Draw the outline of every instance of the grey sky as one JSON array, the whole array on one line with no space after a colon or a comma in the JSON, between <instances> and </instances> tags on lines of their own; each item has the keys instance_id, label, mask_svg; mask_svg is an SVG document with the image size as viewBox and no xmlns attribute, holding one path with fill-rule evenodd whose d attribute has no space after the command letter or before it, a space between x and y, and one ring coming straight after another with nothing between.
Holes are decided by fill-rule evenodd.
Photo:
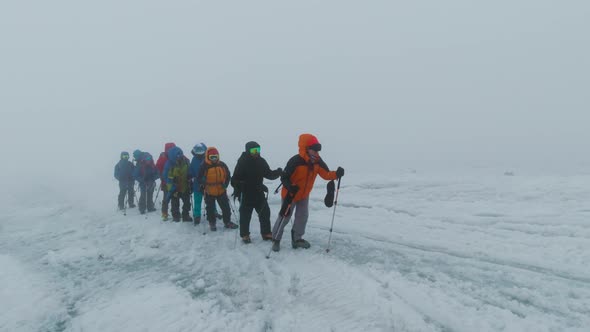
<instances>
[{"instance_id":1,"label":"grey sky","mask_svg":"<svg viewBox=\"0 0 590 332\"><path fill-rule=\"evenodd\" d=\"M143 148L157 155L167 140L179 143L186 153L199 140L217 146L232 165L247 140L254 139L263 143L263 152L272 166L282 166L296 150L297 136L305 131L316 134L324 144L324 157L332 168L341 165L358 172L388 164L412 165L477 163L562 165L587 162L590 73L589 53L590 5L585 1L308 1L139 1L3 1L0 7L0 86L1 138L9 151L28 163L41 158L58 165L64 154L74 156L73 166L91 165L109 175L120 150ZM57 173L63 168L48 166ZM8 171L25 167L12 165Z\"/></svg>"}]
</instances>

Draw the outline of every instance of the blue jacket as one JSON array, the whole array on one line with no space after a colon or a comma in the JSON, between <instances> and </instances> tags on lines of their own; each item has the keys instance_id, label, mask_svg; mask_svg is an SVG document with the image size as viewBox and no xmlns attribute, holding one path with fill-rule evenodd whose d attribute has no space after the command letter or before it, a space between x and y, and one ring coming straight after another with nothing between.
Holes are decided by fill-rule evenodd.
<instances>
[{"instance_id":1,"label":"blue jacket","mask_svg":"<svg viewBox=\"0 0 590 332\"><path fill-rule=\"evenodd\" d=\"M168 152L168 160L164 167L164 175L166 179L166 191L172 193L178 191L182 193L186 193L191 189L189 171L189 161L183 154L182 150L178 147L173 147Z\"/></svg>"},{"instance_id":2,"label":"blue jacket","mask_svg":"<svg viewBox=\"0 0 590 332\"><path fill-rule=\"evenodd\" d=\"M114 176L120 183L125 184L134 184L133 172L135 167L131 161L127 160L121 160L115 165L114 172Z\"/></svg>"},{"instance_id":3,"label":"blue jacket","mask_svg":"<svg viewBox=\"0 0 590 332\"><path fill-rule=\"evenodd\" d=\"M204 164L205 158L204 160L204 155L200 158L194 157L192 158L189 170L189 177L194 180L193 181L193 192L200 192L200 185L197 180L196 178L198 175L201 168Z\"/></svg>"}]
</instances>

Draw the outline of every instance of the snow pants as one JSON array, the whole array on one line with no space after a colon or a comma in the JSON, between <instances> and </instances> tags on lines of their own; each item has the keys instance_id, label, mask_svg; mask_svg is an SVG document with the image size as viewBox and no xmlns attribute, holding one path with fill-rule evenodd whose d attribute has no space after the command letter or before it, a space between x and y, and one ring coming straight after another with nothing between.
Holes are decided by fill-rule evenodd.
<instances>
[{"instance_id":1,"label":"snow pants","mask_svg":"<svg viewBox=\"0 0 590 332\"><path fill-rule=\"evenodd\" d=\"M200 217L202 213L202 209L203 193L199 191L195 191L193 194L193 204L194 202L193 209L193 217Z\"/></svg>"},{"instance_id":2,"label":"snow pants","mask_svg":"<svg viewBox=\"0 0 590 332\"><path fill-rule=\"evenodd\" d=\"M294 220L292 230L292 241L295 241L301 239L305 233L305 230L308 219L309 213L309 197L293 203L290 210L286 216L279 215L273 227L273 240L281 240L285 226L287 225L294 212Z\"/></svg>"},{"instance_id":3,"label":"snow pants","mask_svg":"<svg viewBox=\"0 0 590 332\"><path fill-rule=\"evenodd\" d=\"M209 223L216 223L216 202L218 203L222 211L223 219L223 223L227 224L231 222L231 210L229 200L226 193L218 196L205 195L205 203L207 219Z\"/></svg>"},{"instance_id":4,"label":"snow pants","mask_svg":"<svg viewBox=\"0 0 590 332\"><path fill-rule=\"evenodd\" d=\"M119 182L119 187L120 191L118 197L118 207L122 210L125 206L125 196L127 196L127 202L128 206L135 206L134 201L134 187L133 183L123 182Z\"/></svg>"},{"instance_id":5,"label":"snow pants","mask_svg":"<svg viewBox=\"0 0 590 332\"><path fill-rule=\"evenodd\" d=\"M153 211L156 209L154 208L153 195L155 186L155 182L152 182L145 185L140 185L140 195L138 205L140 213L144 213L147 209L149 211Z\"/></svg>"},{"instance_id":6,"label":"snow pants","mask_svg":"<svg viewBox=\"0 0 590 332\"><path fill-rule=\"evenodd\" d=\"M171 204L171 213L174 221L179 221L181 217L180 208L180 200L182 200L182 218L186 220L190 219L190 212L191 208L190 197L190 193L186 192L187 193L178 193L177 197L172 196L170 200Z\"/></svg>"},{"instance_id":7,"label":"snow pants","mask_svg":"<svg viewBox=\"0 0 590 332\"><path fill-rule=\"evenodd\" d=\"M260 229L261 235L263 235L271 233L270 220L270 209L267 200L263 200L255 206L241 204L239 209L240 217L240 236L242 237L246 236L250 234L249 228L253 210L256 210L260 224Z\"/></svg>"}]
</instances>

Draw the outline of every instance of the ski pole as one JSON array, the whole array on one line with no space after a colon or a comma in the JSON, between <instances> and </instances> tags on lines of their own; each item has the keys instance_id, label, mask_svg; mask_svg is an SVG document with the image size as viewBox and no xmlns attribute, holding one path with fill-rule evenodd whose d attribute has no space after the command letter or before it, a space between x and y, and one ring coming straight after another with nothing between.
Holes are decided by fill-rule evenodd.
<instances>
[{"instance_id":1,"label":"ski pole","mask_svg":"<svg viewBox=\"0 0 590 332\"><path fill-rule=\"evenodd\" d=\"M338 179L338 183L335 197L333 214L330 228L330 232L328 244L326 251L328 254L330 251L330 246L333 229L335 214L338 198L339 190L341 181L341 177L339 178Z\"/></svg>"},{"instance_id":2,"label":"ski pole","mask_svg":"<svg viewBox=\"0 0 590 332\"><path fill-rule=\"evenodd\" d=\"M189 204L190 202L189 212L192 208L193 210L193 194L189 188ZM194 225L194 215L193 217L193 220L192 221Z\"/></svg>"},{"instance_id":3,"label":"ski pole","mask_svg":"<svg viewBox=\"0 0 590 332\"><path fill-rule=\"evenodd\" d=\"M147 212L148 202L148 185L149 184L145 183L145 210L146 208L145 213L145 220L147 220L147 216L148 210Z\"/></svg>"},{"instance_id":4,"label":"ski pole","mask_svg":"<svg viewBox=\"0 0 590 332\"><path fill-rule=\"evenodd\" d=\"M156 196L154 200L154 207L155 207L159 194L160 190L158 190ZM155 189L155 184L154 187Z\"/></svg>"},{"instance_id":5,"label":"ski pole","mask_svg":"<svg viewBox=\"0 0 590 332\"><path fill-rule=\"evenodd\" d=\"M128 201L128 188L126 188L127 193L126 193L124 205L123 210L123 215L126 216L126 212Z\"/></svg>"},{"instance_id":6,"label":"ski pole","mask_svg":"<svg viewBox=\"0 0 590 332\"><path fill-rule=\"evenodd\" d=\"M288 222L287 215L289 214L292 203L292 200L287 206L283 215L281 215L281 219L279 223L279 227L277 231L277 234L282 231L283 228L286 227L286 222L284 226L283 224L284 220L287 220ZM269 259L272 251L272 245L267 255L266 256L267 259ZM277 240L273 238L272 242L276 241Z\"/></svg>"},{"instance_id":7,"label":"ski pole","mask_svg":"<svg viewBox=\"0 0 590 332\"><path fill-rule=\"evenodd\" d=\"M139 185L136 187L134 182L133 188L134 186L134 191L135 195L134 196L134 200L139 207L139 198L137 192L137 187L139 187Z\"/></svg>"},{"instance_id":8,"label":"ski pole","mask_svg":"<svg viewBox=\"0 0 590 332\"><path fill-rule=\"evenodd\" d=\"M206 207L207 201L207 194L205 188L203 188L203 199L205 202L205 210L201 212L204 220L200 221L203 225L203 235L206 235L207 231L207 227L205 226L205 222L209 222L207 220L207 211Z\"/></svg>"},{"instance_id":9,"label":"ski pole","mask_svg":"<svg viewBox=\"0 0 590 332\"><path fill-rule=\"evenodd\" d=\"M283 185L282 182L281 182L276 189L275 188L274 194L277 194L281 186Z\"/></svg>"},{"instance_id":10,"label":"ski pole","mask_svg":"<svg viewBox=\"0 0 590 332\"><path fill-rule=\"evenodd\" d=\"M236 248L237 244L237 234L241 229L241 224L239 218L237 218L237 222L239 226L238 228L238 232L236 232L234 242L234 249ZM232 203L233 207L232 208L232 213L236 216L235 210L238 210L235 205L235 200L233 200ZM241 201L243 198L243 193L241 193L240 197L240 209L241 207ZM236 219L236 217L234 218Z\"/></svg>"}]
</instances>

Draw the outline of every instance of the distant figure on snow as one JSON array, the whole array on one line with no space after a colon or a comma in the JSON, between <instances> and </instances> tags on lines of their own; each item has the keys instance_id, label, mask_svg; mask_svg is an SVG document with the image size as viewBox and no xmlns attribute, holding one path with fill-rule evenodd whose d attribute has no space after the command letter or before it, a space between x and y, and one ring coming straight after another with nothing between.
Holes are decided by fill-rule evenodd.
<instances>
[{"instance_id":1,"label":"distant figure on snow","mask_svg":"<svg viewBox=\"0 0 590 332\"><path fill-rule=\"evenodd\" d=\"M135 208L134 199L134 182L133 173L134 167L133 163L129 159L129 153L124 151L120 153L120 161L115 165L114 172L114 176L119 182L118 208L122 211L125 207L125 196L127 196L127 200L129 208Z\"/></svg>"}]
</instances>

